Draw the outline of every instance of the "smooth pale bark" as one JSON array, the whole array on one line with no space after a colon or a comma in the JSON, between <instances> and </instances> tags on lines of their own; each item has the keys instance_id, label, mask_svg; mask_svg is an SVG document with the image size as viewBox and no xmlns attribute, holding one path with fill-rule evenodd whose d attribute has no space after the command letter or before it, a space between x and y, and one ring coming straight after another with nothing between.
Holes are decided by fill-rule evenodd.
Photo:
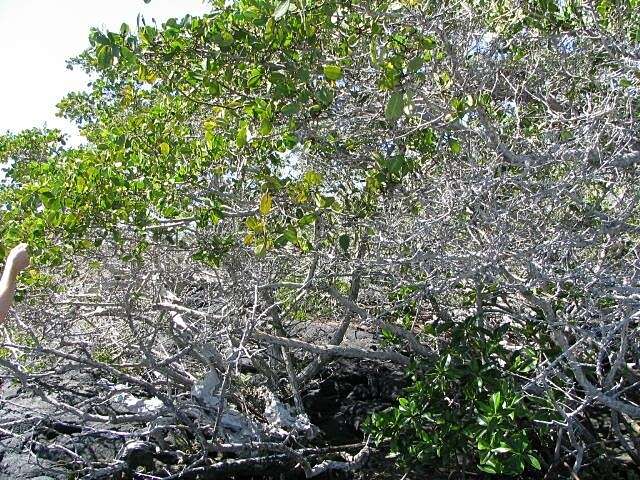
<instances>
[{"instance_id":1,"label":"smooth pale bark","mask_svg":"<svg viewBox=\"0 0 640 480\"><path fill-rule=\"evenodd\" d=\"M29 266L29 257L26 244L19 244L10 251L0 281L0 324L5 322L9 310L13 304L16 288L16 280L19 273Z\"/></svg>"}]
</instances>

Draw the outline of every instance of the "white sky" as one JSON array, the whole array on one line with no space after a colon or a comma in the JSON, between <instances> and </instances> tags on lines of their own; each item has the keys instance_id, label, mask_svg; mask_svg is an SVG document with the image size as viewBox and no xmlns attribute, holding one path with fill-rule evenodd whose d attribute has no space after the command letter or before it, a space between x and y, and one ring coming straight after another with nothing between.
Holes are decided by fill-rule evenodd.
<instances>
[{"instance_id":1,"label":"white sky","mask_svg":"<svg viewBox=\"0 0 640 480\"><path fill-rule=\"evenodd\" d=\"M148 22L154 17L159 24L172 16L179 18L187 14L199 15L209 10L202 0L152 0L148 5L141 0L0 0L0 132L17 131L28 128L45 126L58 128L75 136L77 131L69 122L55 116L56 110L55 105L68 92L85 89L89 78L76 68L72 71L66 69L65 60L76 55L89 46L88 35L90 27L107 28L116 32L124 21L135 29L137 16L140 12Z\"/></svg>"}]
</instances>

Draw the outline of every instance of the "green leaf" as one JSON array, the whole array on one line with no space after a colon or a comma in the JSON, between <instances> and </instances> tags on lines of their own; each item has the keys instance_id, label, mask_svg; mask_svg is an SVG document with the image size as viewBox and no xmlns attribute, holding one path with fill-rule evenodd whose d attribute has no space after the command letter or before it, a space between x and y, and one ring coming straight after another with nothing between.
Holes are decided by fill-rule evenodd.
<instances>
[{"instance_id":1,"label":"green leaf","mask_svg":"<svg viewBox=\"0 0 640 480\"><path fill-rule=\"evenodd\" d=\"M273 126L269 119L269 118L266 117L261 120L259 131L260 135L266 135L270 134L273 129Z\"/></svg>"},{"instance_id":2,"label":"green leaf","mask_svg":"<svg viewBox=\"0 0 640 480\"><path fill-rule=\"evenodd\" d=\"M298 241L298 236L296 230L292 228L287 228L283 233L283 237L288 241L293 244L296 244Z\"/></svg>"},{"instance_id":3,"label":"green leaf","mask_svg":"<svg viewBox=\"0 0 640 480\"><path fill-rule=\"evenodd\" d=\"M387 103L385 110L385 117L388 121L393 122L397 120L402 116L404 107L404 96L402 92L394 92L390 97Z\"/></svg>"},{"instance_id":4,"label":"green leaf","mask_svg":"<svg viewBox=\"0 0 640 480\"><path fill-rule=\"evenodd\" d=\"M283 115L287 116L291 116L294 115L300 111L300 104L296 102L294 102L284 106L281 111Z\"/></svg>"},{"instance_id":5,"label":"green leaf","mask_svg":"<svg viewBox=\"0 0 640 480\"><path fill-rule=\"evenodd\" d=\"M313 105L309 108L309 112L312 117L317 117L321 111L322 109L323 108L319 105Z\"/></svg>"},{"instance_id":6,"label":"green leaf","mask_svg":"<svg viewBox=\"0 0 640 480\"><path fill-rule=\"evenodd\" d=\"M479 465L478 468L482 471L493 474L498 473L493 465Z\"/></svg>"},{"instance_id":7,"label":"green leaf","mask_svg":"<svg viewBox=\"0 0 640 480\"><path fill-rule=\"evenodd\" d=\"M341 79L343 75L341 67L337 65L324 65L323 68L324 75L327 80L334 81Z\"/></svg>"},{"instance_id":8,"label":"green leaf","mask_svg":"<svg viewBox=\"0 0 640 480\"><path fill-rule=\"evenodd\" d=\"M259 210L262 215L265 216L271 211L272 205L272 196L267 192L265 192L261 197Z\"/></svg>"},{"instance_id":9,"label":"green leaf","mask_svg":"<svg viewBox=\"0 0 640 480\"><path fill-rule=\"evenodd\" d=\"M238 147L242 147L246 145L248 141L248 127L246 123L247 122L241 122L240 126L236 135L236 143Z\"/></svg>"},{"instance_id":10,"label":"green leaf","mask_svg":"<svg viewBox=\"0 0 640 480\"><path fill-rule=\"evenodd\" d=\"M405 159L402 155L399 155L392 157L388 163L388 168L389 172L393 174L397 174L401 172L402 168L405 164Z\"/></svg>"},{"instance_id":11,"label":"green leaf","mask_svg":"<svg viewBox=\"0 0 640 480\"><path fill-rule=\"evenodd\" d=\"M327 106L333 102L334 96L333 92L331 89L323 87L323 88L319 89L317 93L316 92L316 97L320 103L321 103L326 106Z\"/></svg>"},{"instance_id":12,"label":"green leaf","mask_svg":"<svg viewBox=\"0 0 640 480\"><path fill-rule=\"evenodd\" d=\"M262 77L262 70L258 67L256 67L251 70L248 77L247 86L250 88L254 88L260 84L260 81Z\"/></svg>"},{"instance_id":13,"label":"green leaf","mask_svg":"<svg viewBox=\"0 0 640 480\"><path fill-rule=\"evenodd\" d=\"M344 234L340 236L338 241L339 241L340 248L346 253L348 252L349 247L350 243L350 239L349 235L345 234Z\"/></svg>"},{"instance_id":14,"label":"green leaf","mask_svg":"<svg viewBox=\"0 0 640 480\"><path fill-rule=\"evenodd\" d=\"M212 150L214 146L214 142L216 137L212 131L206 130L204 136L206 145L209 150Z\"/></svg>"},{"instance_id":15,"label":"green leaf","mask_svg":"<svg viewBox=\"0 0 640 480\"><path fill-rule=\"evenodd\" d=\"M110 42L109 38L102 33L98 30L96 29L92 29L90 34L89 37L90 42L95 45L95 44L102 45L110 45L111 42Z\"/></svg>"},{"instance_id":16,"label":"green leaf","mask_svg":"<svg viewBox=\"0 0 640 480\"><path fill-rule=\"evenodd\" d=\"M307 172L303 176L303 182L309 187L315 187L321 185L323 180L322 174L312 170Z\"/></svg>"},{"instance_id":17,"label":"green leaf","mask_svg":"<svg viewBox=\"0 0 640 480\"><path fill-rule=\"evenodd\" d=\"M316 219L316 215L313 213L309 213L307 214L306 214L298 221L298 225L301 227L314 223Z\"/></svg>"},{"instance_id":18,"label":"green leaf","mask_svg":"<svg viewBox=\"0 0 640 480\"><path fill-rule=\"evenodd\" d=\"M530 454L527 455L530 464L531 464L532 467L538 470L541 470L541 465L538 459L534 456Z\"/></svg>"},{"instance_id":19,"label":"green leaf","mask_svg":"<svg viewBox=\"0 0 640 480\"><path fill-rule=\"evenodd\" d=\"M508 447L499 447L492 449L492 452L499 453L506 453L512 451L512 449Z\"/></svg>"},{"instance_id":20,"label":"green leaf","mask_svg":"<svg viewBox=\"0 0 640 480\"><path fill-rule=\"evenodd\" d=\"M335 198L318 194L316 194L315 197L316 203L318 207L323 208L327 208L331 206L335 201Z\"/></svg>"},{"instance_id":21,"label":"green leaf","mask_svg":"<svg viewBox=\"0 0 640 480\"><path fill-rule=\"evenodd\" d=\"M107 45L101 45L97 50L97 60L100 67L106 68L112 64L113 58L113 52L111 46Z\"/></svg>"},{"instance_id":22,"label":"green leaf","mask_svg":"<svg viewBox=\"0 0 640 480\"><path fill-rule=\"evenodd\" d=\"M274 13L273 15L275 20L278 20L282 18L288 11L290 7L290 0L285 0L281 2L280 2L275 9Z\"/></svg>"},{"instance_id":23,"label":"green leaf","mask_svg":"<svg viewBox=\"0 0 640 480\"><path fill-rule=\"evenodd\" d=\"M417 72L423 65L423 60L421 56L416 56L407 63L407 70L412 73Z\"/></svg>"},{"instance_id":24,"label":"green leaf","mask_svg":"<svg viewBox=\"0 0 640 480\"><path fill-rule=\"evenodd\" d=\"M501 394L500 392L496 392L492 394L490 399L494 412L496 412L499 410L501 402Z\"/></svg>"},{"instance_id":25,"label":"green leaf","mask_svg":"<svg viewBox=\"0 0 640 480\"><path fill-rule=\"evenodd\" d=\"M120 57L120 61L124 63L129 65L133 65L135 64L137 60L135 56L131 50L129 48L125 47L121 47L120 52L121 53Z\"/></svg>"}]
</instances>

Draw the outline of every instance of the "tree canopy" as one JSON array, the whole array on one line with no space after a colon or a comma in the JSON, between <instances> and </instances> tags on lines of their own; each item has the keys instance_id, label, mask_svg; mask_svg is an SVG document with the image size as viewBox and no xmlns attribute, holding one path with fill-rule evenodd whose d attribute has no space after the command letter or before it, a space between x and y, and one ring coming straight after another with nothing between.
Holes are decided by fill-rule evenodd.
<instances>
[{"instance_id":1,"label":"tree canopy","mask_svg":"<svg viewBox=\"0 0 640 480\"><path fill-rule=\"evenodd\" d=\"M639 302L640 1L452 0L441 1L301 0L241 0L233 2L213 1L208 15L121 27L118 32L91 30L87 49L68 63L92 75L88 91L72 92L59 103L59 114L77 123L85 142L71 147L59 131L37 129L0 136L0 159L8 166L1 194L0 248L6 253L15 243L29 242L37 267L22 276L28 291L20 310L23 321L0 364L15 374L56 369L63 360L77 368L92 367L162 400L178 431L181 424L200 432L205 425L186 417L192 403L185 394L209 371L221 377L218 396L238 406L252 396L238 365L250 362L270 392L303 413L301 395L327 363L341 357L400 365L412 380L393 408L369 416L362 434L397 453L399 465L515 475L567 466L575 473L604 456L623 453L640 463L637 432L640 415L638 326ZM373 348L348 344L345 333L357 327L375 332ZM63 409L85 419L104 420L94 404ZM308 329L329 324L329 332L310 339ZM96 466L77 465L82 473ZM24 353L11 361L9 351Z\"/></svg>"}]
</instances>

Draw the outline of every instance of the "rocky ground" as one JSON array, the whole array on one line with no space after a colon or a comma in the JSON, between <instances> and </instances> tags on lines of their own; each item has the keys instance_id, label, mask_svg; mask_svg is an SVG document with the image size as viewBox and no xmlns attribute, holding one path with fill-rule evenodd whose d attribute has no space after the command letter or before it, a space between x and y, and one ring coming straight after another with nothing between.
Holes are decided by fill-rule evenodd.
<instances>
[{"instance_id":1,"label":"rocky ground","mask_svg":"<svg viewBox=\"0 0 640 480\"><path fill-rule=\"evenodd\" d=\"M25 386L16 381L5 378L0 389L0 478L13 479L63 480L69 478L68 462L74 455L97 462L135 455L141 457L140 464L145 464L145 445L139 445L137 451L123 452L125 443L120 432L137 429L139 425L109 425L86 422L82 424L71 414L61 414L58 407L42 399L38 393L76 405L89 400L98 379L93 372L72 370L54 377L39 378L39 392L34 391L33 385ZM342 360L325 367L318 379L303 394L303 403L311 421L321 431L313 443L317 446L341 445L362 442L363 435L359 428L367 413L384 408L390 404L403 385L402 373L370 361ZM331 473L319 478L400 478L384 459L384 452L374 451L369 464L359 475ZM116 402L140 409L154 409L154 399L116 397ZM251 475L237 478L304 478L304 474L288 466L286 470L257 476ZM232 428L233 419L227 419L226 428ZM386 462L385 468L380 468L380 462Z\"/></svg>"}]
</instances>

